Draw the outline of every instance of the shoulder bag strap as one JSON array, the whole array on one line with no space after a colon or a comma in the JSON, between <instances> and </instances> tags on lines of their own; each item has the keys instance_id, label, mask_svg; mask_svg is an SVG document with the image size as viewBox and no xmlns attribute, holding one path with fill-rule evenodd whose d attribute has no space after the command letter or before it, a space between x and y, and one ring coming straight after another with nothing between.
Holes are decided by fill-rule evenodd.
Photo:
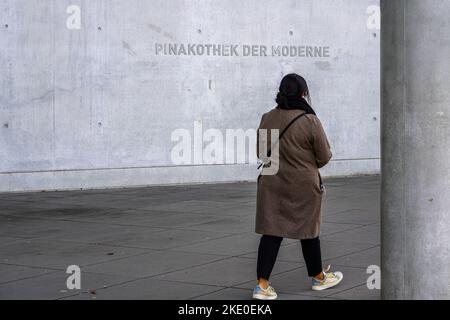
<instances>
[{"instance_id":1,"label":"shoulder bag strap","mask_svg":"<svg viewBox=\"0 0 450 320\"><path fill-rule=\"evenodd\" d=\"M277 142L275 143L278 143L290 127L298 120L304 116L306 116L307 113L306 112L294 118L283 130L279 136ZM268 157L271 157L271 148L269 148L267 154ZM257 168L259 169L263 164L259 164L261 165Z\"/></svg>"}]
</instances>

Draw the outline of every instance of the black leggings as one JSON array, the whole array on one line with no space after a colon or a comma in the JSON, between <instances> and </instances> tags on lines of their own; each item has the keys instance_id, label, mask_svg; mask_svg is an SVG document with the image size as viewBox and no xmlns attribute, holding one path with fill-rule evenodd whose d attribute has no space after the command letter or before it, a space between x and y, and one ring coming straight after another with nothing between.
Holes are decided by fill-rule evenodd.
<instances>
[{"instance_id":1,"label":"black leggings","mask_svg":"<svg viewBox=\"0 0 450 320\"><path fill-rule=\"evenodd\" d=\"M258 251L257 272L257 279L261 278L269 280L271 274L274 267L280 246L283 239L282 237L263 235L261 238ZM301 240L301 245L304 259L307 267L308 274L311 278L319 275L322 271L321 250L319 237L313 239Z\"/></svg>"}]
</instances>

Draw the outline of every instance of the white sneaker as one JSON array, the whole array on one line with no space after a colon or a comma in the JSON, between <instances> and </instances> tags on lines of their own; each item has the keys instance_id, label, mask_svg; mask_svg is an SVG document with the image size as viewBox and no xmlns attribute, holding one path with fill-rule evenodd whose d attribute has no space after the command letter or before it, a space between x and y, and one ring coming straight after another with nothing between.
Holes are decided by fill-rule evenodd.
<instances>
[{"instance_id":1,"label":"white sneaker","mask_svg":"<svg viewBox=\"0 0 450 320\"><path fill-rule=\"evenodd\" d=\"M323 280L315 279L317 278L312 278L312 290L319 291L331 288L337 285L341 282L343 278L343 274L340 272L327 272L331 269L329 265L326 270L323 271L324 275L324 279Z\"/></svg>"},{"instance_id":2,"label":"white sneaker","mask_svg":"<svg viewBox=\"0 0 450 320\"><path fill-rule=\"evenodd\" d=\"M273 300L277 299L277 294L274 289L274 288L270 286L266 289L261 288L258 284L254 289L253 294L253 299L264 300Z\"/></svg>"}]
</instances>

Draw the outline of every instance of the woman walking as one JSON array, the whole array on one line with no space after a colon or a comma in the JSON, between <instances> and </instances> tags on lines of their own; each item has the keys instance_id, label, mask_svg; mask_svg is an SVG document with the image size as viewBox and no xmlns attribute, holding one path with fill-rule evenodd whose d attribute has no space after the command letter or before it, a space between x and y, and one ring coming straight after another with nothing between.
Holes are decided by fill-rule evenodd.
<instances>
[{"instance_id":1,"label":"woman walking","mask_svg":"<svg viewBox=\"0 0 450 320\"><path fill-rule=\"evenodd\" d=\"M270 175L261 174L258 180L256 224L255 232L262 235L258 250L257 273L258 283L253 292L253 298L267 300L276 299L277 295L274 289L270 285L269 280L283 238L296 239L300 240L304 259L306 264L308 274L312 279L312 290L322 290L333 287L340 283L343 277L342 272L329 272L329 267L324 271L322 267L320 242L319 238L321 222L321 213L322 195L324 191L320 174L318 169L326 165L330 160L332 155L329 143L321 123L309 103L309 89L304 78L296 74L290 74L283 78L276 101L278 105L275 109L263 115L259 129L267 130L278 129L280 133L278 140L273 143L278 144L277 159L271 159L264 164L263 173L274 165L278 166L278 171L274 174ZM259 149L259 133L258 136L258 158L267 160L270 155L271 142L268 143L269 154L263 154L265 150Z\"/></svg>"}]
</instances>

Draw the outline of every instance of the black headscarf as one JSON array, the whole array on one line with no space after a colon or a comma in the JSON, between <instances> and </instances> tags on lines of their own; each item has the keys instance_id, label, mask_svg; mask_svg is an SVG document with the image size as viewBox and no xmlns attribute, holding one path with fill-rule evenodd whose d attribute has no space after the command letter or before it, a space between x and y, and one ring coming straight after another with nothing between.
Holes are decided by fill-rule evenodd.
<instances>
[{"instance_id":1,"label":"black headscarf","mask_svg":"<svg viewBox=\"0 0 450 320\"><path fill-rule=\"evenodd\" d=\"M296 74L290 74L285 76L281 82L279 90L276 100L280 109L289 110L302 110L309 114L317 115L313 109L307 101L301 96L304 95L309 96L309 90L306 82L304 78Z\"/></svg>"}]
</instances>

